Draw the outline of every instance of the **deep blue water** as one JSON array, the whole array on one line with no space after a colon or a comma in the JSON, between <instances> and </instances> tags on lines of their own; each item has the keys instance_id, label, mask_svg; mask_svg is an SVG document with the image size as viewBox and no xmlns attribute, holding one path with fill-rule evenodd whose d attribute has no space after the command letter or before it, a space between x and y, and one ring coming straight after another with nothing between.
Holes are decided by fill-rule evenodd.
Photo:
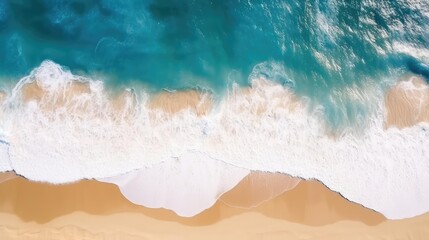
<instances>
[{"instance_id":1,"label":"deep blue water","mask_svg":"<svg viewBox=\"0 0 429 240\"><path fill-rule=\"evenodd\" d=\"M122 86L132 85L132 81L140 81L155 91L164 88L176 89L197 86L212 88L215 92L222 92L232 81L244 85L249 84L248 77L255 65L265 62L267 67L259 74L291 86L297 93L324 102L333 124L362 112L363 106L351 106L345 111L329 101L331 90L351 85L359 86L368 79L377 79L410 72L429 78L428 62L417 55L399 51L393 47L398 43L418 49L429 50L429 2L361 0L327 0L313 1L279 0L269 1L149 0L145 1L137 0L122 1L110 0L0 0L0 77L17 78L26 74L47 58L66 67L77 73L102 74L111 85ZM273 73L274 65L284 69L279 73Z\"/></svg>"}]
</instances>

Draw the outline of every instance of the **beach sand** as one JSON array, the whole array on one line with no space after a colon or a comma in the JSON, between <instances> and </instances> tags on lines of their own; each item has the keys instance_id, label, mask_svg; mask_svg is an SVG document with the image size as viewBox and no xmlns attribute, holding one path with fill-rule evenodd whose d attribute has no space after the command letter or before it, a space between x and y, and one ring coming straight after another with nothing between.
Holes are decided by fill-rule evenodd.
<instances>
[{"instance_id":1,"label":"beach sand","mask_svg":"<svg viewBox=\"0 0 429 240\"><path fill-rule=\"evenodd\" d=\"M234 191L230 191L222 195L219 200L229 206L242 208L246 209L259 206L259 205L280 195L285 192L294 188L299 184L300 180L301 179L288 176L288 175L278 173L256 172L251 172L238 184L234 187Z\"/></svg>"},{"instance_id":2,"label":"beach sand","mask_svg":"<svg viewBox=\"0 0 429 240\"><path fill-rule=\"evenodd\" d=\"M0 173L0 184L7 181L15 178L18 177L14 172L3 172L5 173Z\"/></svg>"},{"instance_id":3,"label":"beach sand","mask_svg":"<svg viewBox=\"0 0 429 240\"><path fill-rule=\"evenodd\" d=\"M403 220L387 220L380 214L348 201L316 181L302 181L293 189L252 209L242 209L230 207L220 201L211 208L192 218L179 217L169 210L159 209L150 209L132 204L123 197L115 185L88 180L72 184L59 186L40 183L30 182L22 178L17 178L0 184L0 239L202 239L324 239L424 239L429 233L429 214Z\"/></svg>"},{"instance_id":4,"label":"beach sand","mask_svg":"<svg viewBox=\"0 0 429 240\"><path fill-rule=\"evenodd\" d=\"M189 218L178 217L174 212L163 209L151 209L135 205L126 200L115 185L88 180L66 185L55 185L31 182L20 177L14 178L13 173L0 174L0 239L221 239L416 239L429 239L429 213L409 219L397 220L387 220L381 214L349 201L317 181L302 180L279 174L271 174L258 172L249 175L231 191L227 193L213 206L197 216ZM407 127L422 121L429 121L429 92L423 80L413 77L414 80L401 82L386 94L386 127ZM151 108L161 110L173 114L189 107L199 115L204 115L211 106L211 99L201 106L202 94L192 91L180 93L163 93L152 98L148 103ZM37 90L35 93L26 93L26 101L30 99L40 100ZM76 92L84 92L85 88L77 88ZM411 90L409 86L416 86L420 88Z\"/></svg>"},{"instance_id":5,"label":"beach sand","mask_svg":"<svg viewBox=\"0 0 429 240\"><path fill-rule=\"evenodd\" d=\"M294 188L273 199L269 200L254 208L248 209L243 209L231 207L219 201L211 208L194 217L188 218L179 217L171 211L162 209L151 209L135 205L125 199L115 185L88 180L66 185L52 185L44 183L36 183L19 177L0 184L0 235L7 239L19 239L20 235L30 237L27 239L48 239L52 236L65 234L63 238L79 239L83 236L89 236L90 239L113 234L119 239L133 239L132 236L136 237L151 236L153 240L159 237L188 236L190 237L196 233L201 237L205 234L231 237L241 235L248 237L283 231L289 232L296 228L308 233L303 234L296 232L297 236L304 236L311 233L311 229L330 228L334 225L348 223L351 231L355 230L354 225L359 231L376 228L388 222L382 215L359 205L348 201L316 181L302 181Z\"/></svg>"}]
</instances>

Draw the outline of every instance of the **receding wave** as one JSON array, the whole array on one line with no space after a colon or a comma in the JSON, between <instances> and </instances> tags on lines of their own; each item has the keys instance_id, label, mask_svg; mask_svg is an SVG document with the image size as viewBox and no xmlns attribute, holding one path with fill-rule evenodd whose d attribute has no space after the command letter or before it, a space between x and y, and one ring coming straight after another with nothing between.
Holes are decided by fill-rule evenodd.
<instances>
[{"instance_id":1,"label":"receding wave","mask_svg":"<svg viewBox=\"0 0 429 240\"><path fill-rule=\"evenodd\" d=\"M254 208L267 201L275 198L285 192L292 189L298 185L301 180L284 174L276 173L256 172L252 172L245 177L233 190L223 194L220 200L229 206L243 208Z\"/></svg>"},{"instance_id":2,"label":"receding wave","mask_svg":"<svg viewBox=\"0 0 429 240\"><path fill-rule=\"evenodd\" d=\"M165 208L175 211L178 215L188 217L196 215L200 213L214 204L222 194L230 190L238 184L250 171L236 167L208 158L206 155L198 153L188 153L176 161L170 160L149 168L144 168L134 172L118 176L108 178L98 179L100 181L112 183L118 185L123 195L133 203L152 208Z\"/></svg>"},{"instance_id":3,"label":"receding wave","mask_svg":"<svg viewBox=\"0 0 429 240\"><path fill-rule=\"evenodd\" d=\"M152 201L149 196L140 197L133 185L131 193L127 193L127 184L144 182L145 186L166 186L169 190L178 184L175 191L161 193L155 188L154 193L163 195L166 200L176 195L192 198L187 187L192 186L196 189L204 189L197 198L205 199L203 203L208 205L226 191L234 186L252 170L283 173L307 179L317 179L350 200L380 212L389 218L401 218L414 216L429 211L429 193L425 184L429 181L429 126L416 120L417 125L400 129L394 127L386 128L385 119L384 92L373 85L367 84L363 88L351 87L341 92L332 91L332 98L345 99L367 108L370 114L368 118L359 120L359 131L347 129L339 133L332 133L326 123L323 106L296 95L290 88L262 79L253 79L251 88L232 87L219 102L208 93L193 92L193 96L180 105L174 96L165 103L159 102L142 90L128 89L121 93L109 94L102 82L74 75L52 62L46 61L24 78L5 96L1 106L1 126L0 171L13 171L31 180L55 183L65 183L87 178L103 179L112 177L126 195L153 206L170 206L184 215L193 214L204 207L200 206L193 209L170 202L161 203ZM149 172L161 182L149 183L146 175L130 174L123 178L117 176L134 170ZM176 110L164 111L158 104L167 104ZM187 159L188 154L198 154L198 158ZM198 166L205 170L197 172ZM189 185L192 181L199 184Z\"/></svg>"}]
</instances>

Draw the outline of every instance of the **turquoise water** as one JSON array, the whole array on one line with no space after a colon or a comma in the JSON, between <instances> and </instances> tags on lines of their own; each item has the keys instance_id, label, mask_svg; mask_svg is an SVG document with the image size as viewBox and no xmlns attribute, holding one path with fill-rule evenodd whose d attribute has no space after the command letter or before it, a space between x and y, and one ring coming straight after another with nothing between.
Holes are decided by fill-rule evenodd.
<instances>
[{"instance_id":1,"label":"turquoise water","mask_svg":"<svg viewBox=\"0 0 429 240\"><path fill-rule=\"evenodd\" d=\"M339 126L345 120L351 120L365 113L364 105L351 103L343 110L331 97L332 90L351 86L360 87L371 79L371 84L384 84L377 80L411 72L429 78L428 56L423 53L429 50L429 3L425 1L328 0L312 1L254 1L162 0L152 1L78 0L59 1L51 0L0 0L0 78L17 79L27 74L44 60L49 59L70 69L76 73L103 75L108 83L117 87L132 86L136 80L156 91L164 88L177 89L199 86L221 92L234 82L244 85L249 85L249 75L257 64L263 63L258 69L258 74L292 87L298 94L306 96L324 105L329 121Z\"/></svg>"}]
</instances>

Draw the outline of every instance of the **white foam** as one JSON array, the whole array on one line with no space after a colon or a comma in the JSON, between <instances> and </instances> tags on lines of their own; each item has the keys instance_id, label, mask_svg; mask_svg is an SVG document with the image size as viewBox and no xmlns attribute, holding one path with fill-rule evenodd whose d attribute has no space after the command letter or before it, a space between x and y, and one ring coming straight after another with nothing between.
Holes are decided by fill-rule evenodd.
<instances>
[{"instance_id":1,"label":"white foam","mask_svg":"<svg viewBox=\"0 0 429 240\"><path fill-rule=\"evenodd\" d=\"M196 215L213 205L222 194L230 190L242 180L250 171L232 166L210 158L203 154L196 152L191 152L177 158L161 163L149 168L145 168L122 175L108 178L98 179L100 181L113 183L118 185L123 195L133 203L152 208L165 208L175 211L179 216L190 217Z\"/></svg>"},{"instance_id":2,"label":"white foam","mask_svg":"<svg viewBox=\"0 0 429 240\"><path fill-rule=\"evenodd\" d=\"M0 172L12 171L13 170L11 166L9 157L8 148L8 143L0 139Z\"/></svg>"},{"instance_id":3,"label":"white foam","mask_svg":"<svg viewBox=\"0 0 429 240\"><path fill-rule=\"evenodd\" d=\"M80 79L52 63L44 64L22 81L2 106L2 126L8 141L11 167L18 173L32 180L62 183L74 181L84 178L103 178L125 173L135 169L146 168L194 152L244 169L287 173L293 176L319 179L329 187L351 200L378 211L392 219L410 217L429 211L429 189L426 185L429 181L429 125L421 124L401 130L393 128L384 131L383 92L373 91L368 103L374 105L374 114L367 123L358 126L365 127L360 134L345 132L338 140L326 135L322 107L316 108L316 112L309 112L305 101L298 101L299 106L292 112L283 107L296 102L291 91L277 84L269 84L263 81L254 81L249 93L243 93L236 87L208 115L200 117L191 111L185 110L171 117L167 114L146 108L146 94L139 97L131 119L118 121L111 117L114 110L98 81L89 93L80 94L67 106L85 106L86 111L75 111L69 107L46 112L41 110L41 104L34 101L24 104L20 98L20 88L28 81L43 81L42 87L56 93L69 85L63 83ZM356 94L356 101L363 101L355 91L349 91L349 95ZM47 95L41 100L48 102L55 94ZM177 188L177 192L186 192L185 189ZM51 71L56 74L40 74ZM188 163L183 161L175 166ZM213 199L210 191L208 199Z\"/></svg>"},{"instance_id":4,"label":"white foam","mask_svg":"<svg viewBox=\"0 0 429 240\"><path fill-rule=\"evenodd\" d=\"M392 45L392 51L405 54L411 56L424 62L427 63L429 62L429 50L425 48L416 46L402 42L395 41Z\"/></svg>"}]
</instances>

